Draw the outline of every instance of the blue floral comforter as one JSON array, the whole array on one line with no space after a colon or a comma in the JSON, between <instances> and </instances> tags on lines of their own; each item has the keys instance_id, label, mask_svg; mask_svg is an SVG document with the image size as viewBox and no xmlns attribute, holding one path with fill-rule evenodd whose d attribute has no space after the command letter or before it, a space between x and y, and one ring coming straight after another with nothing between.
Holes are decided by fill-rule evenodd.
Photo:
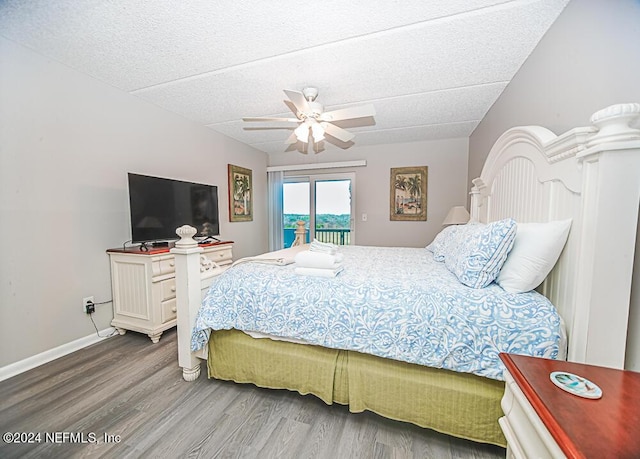
<instances>
[{"instance_id":1,"label":"blue floral comforter","mask_svg":"<svg viewBox=\"0 0 640 459\"><path fill-rule=\"evenodd\" d=\"M344 246L340 250L344 255L344 270L334 278L302 276L294 273L294 264L282 266L248 262L233 267L215 279L198 314L192 337L192 350L198 350L206 344L211 329L235 329L265 333L281 337L294 338L325 347L352 350L407 362L474 374L503 381L503 367L498 355L501 351L557 359L561 337L560 318L550 301L536 292L510 294L494 283L482 289L467 288L440 262L435 261L431 252L425 249L411 248Z\"/></svg>"}]
</instances>

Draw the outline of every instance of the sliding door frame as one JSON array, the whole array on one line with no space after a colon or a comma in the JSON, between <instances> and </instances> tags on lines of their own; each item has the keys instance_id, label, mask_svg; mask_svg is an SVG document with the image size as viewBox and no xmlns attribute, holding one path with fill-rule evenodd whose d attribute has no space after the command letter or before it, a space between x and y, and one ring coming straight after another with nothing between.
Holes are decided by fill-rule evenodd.
<instances>
[{"instance_id":1,"label":"sliding door frame","mask_svg":"<svg viewBox=\"0 0 640 459\"><path fill-rule=\"evenodd\" d=\"M298 183L305 182L309 183L309 239L312 240L315 236L316 221L315 217L316 213L316 182L331 181L339 181L350 180L350 217L349 228L350 232L349 239L350 244L354 246L356 237L355 230L355 213L356 191L356 176L355 172L342 172L344 173L308 174L298 174L284 177L284 183Z\"/></svg>"}]
</instances>

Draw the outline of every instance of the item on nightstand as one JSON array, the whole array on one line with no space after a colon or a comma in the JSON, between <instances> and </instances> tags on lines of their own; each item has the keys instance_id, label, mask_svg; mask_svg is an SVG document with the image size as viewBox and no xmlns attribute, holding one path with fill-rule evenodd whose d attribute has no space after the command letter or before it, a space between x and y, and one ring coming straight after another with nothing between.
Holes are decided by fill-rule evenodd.
<instances>
[{"instance_id":1,"label":"item on nightstand","mask_svg":"<svg viewBox=\"0 0 640 459\"><path fill-rule=\"evenodd\" d=\"M585 398L594 399L598 399L602 397L602 390L595 384L587 379L574 374L561 371L555 371L550 374L550 378L553 383L560 388L574 395Z\"/></svg>"},{"instance_id":2,"label":"item on nightstand","mask_svg":"<svg viewBox=\"0 0 640 459\"><path fill-rule=\"evenodd\" d=\"M455 206L450 209L442 224L443 226L450 225L460 225L467 224L470 219L470 215L464 206Z\"/></svg>"}]
</instances>

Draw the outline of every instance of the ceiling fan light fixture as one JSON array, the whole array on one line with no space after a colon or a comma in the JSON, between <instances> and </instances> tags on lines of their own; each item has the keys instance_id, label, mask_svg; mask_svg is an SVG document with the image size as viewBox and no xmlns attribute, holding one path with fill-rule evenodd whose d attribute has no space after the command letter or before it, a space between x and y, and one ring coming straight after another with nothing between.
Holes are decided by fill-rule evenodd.
<instances>
[{"instance_id":1,"label":"ceiling fan light fixture","mask_svg":"<svg viewBox=\"0 0 640 459\"><path fill-rule=\"evenodd\" d=\"M313 138L316 143L321 141L324 140L324 130L323 128L320 124L316 123L311 126L311 131Z\"/></svg>"},{"instance_id":2,"label":"ceiling fan light fixture","mask_svg":"<svg viewBox=\"0 0 640 459\"><path fill-rule=\"evenodd\" d=\"M309 128L307 124L303 123L297 127L294 131L296 138L300 141L304 143L308 143L309 133Z\"/></svg>"}]
</instances>

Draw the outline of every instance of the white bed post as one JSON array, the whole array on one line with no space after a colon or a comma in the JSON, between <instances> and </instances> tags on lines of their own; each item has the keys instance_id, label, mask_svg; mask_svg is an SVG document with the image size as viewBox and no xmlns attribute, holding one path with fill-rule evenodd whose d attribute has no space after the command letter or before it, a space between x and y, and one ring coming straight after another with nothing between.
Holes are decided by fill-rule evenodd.
<instances>
[{"instance_id":1,"label":"white bed post","mask_svg":"<svg viewBox=\"0 0 640 459\"><path fill-rule=\"evenodd\" d=\"M201 304L201 287L200 254L204 251L193 238L197 230L191 226L185 225L175 231L181 238L171 251L175 259L175 270L177 318L178 364L183 370L183 378L187 381L193 381L200 376L200 361L191 350L191 333L197 313Z\"/></svg>"},{"instance_id":2,"label":"white bed post","mask_svg":"<svg viewBox=\"0 0 640 459\"><path fill-rule=\"evenodd\" d=\"M584 314L576 314L570 339L570 360L617 368L624 368L635 247L640 196L640 130L629 126L640 117L640 103L615 105L599 111L592 116L591 120L600 130L588 139L585 150L576 155L583 167L583 212L581 217L580 258L576 296L576 305L589 305Z\"/></svg>"},{"instance_id":3,"label":"white bed post","mask_svg":"<svg viewBox=\"0 0 640 459\"><path fill-rule=\"evenodd\" d=\"M471 199L470 202L470 221L482 222L486 222L486 208L484 200L486 191L486 186L481 178L477 178L472 180L473 185L470 192Z\"/></svg>"}]
</instances>

